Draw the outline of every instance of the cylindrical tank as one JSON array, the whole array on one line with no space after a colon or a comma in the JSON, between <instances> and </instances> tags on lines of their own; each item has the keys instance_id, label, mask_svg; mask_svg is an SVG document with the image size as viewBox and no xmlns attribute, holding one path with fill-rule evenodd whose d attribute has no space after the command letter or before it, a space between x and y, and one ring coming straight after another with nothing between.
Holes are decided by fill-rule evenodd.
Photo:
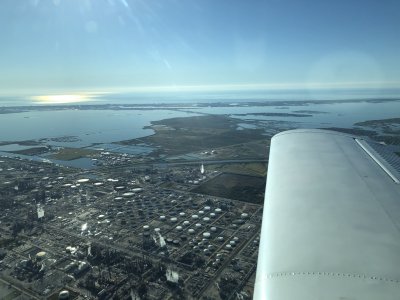
<instances>
[{"instance_id":1,"label":"cylindrical tank","mask_svg":"<svg viewBox=\"0 0 400 300\"><path fill-rule=\"evenodd\" d=\"M208 232L204 232L203 235L204 238L208 238L212 235Z\"/></svg>"},{"instance_id":2,"label":"cylindrical tank","mask_svg":"<svg viewBox=\"0 0 400 300\"><path fill-rule=\"evenodd\" d=\"M40 253L39 251L36 255L36 259L39 261L43 260L45 258L46 254L46 252L42 251Z\"/></svg>"},{"instance_id":3,"label":"cylindrical tank","mask_svg":"<svg viewBox=\"0 0 400 300\"><path fill-rule=\"evenodd\" d=\"M60 300L66 300L70 299L70 295L69 291L65 290L64 290L60 292L58 298Z\"/></svg>"}]
</instances>

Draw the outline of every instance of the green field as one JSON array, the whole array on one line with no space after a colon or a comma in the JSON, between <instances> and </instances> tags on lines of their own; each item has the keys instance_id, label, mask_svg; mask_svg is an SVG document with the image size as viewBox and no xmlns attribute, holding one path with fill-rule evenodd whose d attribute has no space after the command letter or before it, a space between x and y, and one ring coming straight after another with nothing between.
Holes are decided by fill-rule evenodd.
<instances>
[{"instance_id":1,"label":"green field","mask_svg":"<svg viewBox=\"0 0 400 300\"><path fill-rule=\"evenodd\" d=\"M266 176L267 170L267 164L265 163L236 163L234 164L210 164L206 166L207 171L208 170L213 170L225 173L231 173L247 175L255 176L259 176L263 177Z\"/></svg>"},{"instance_id":2,"label":"green field","mask_svg":"<svg viewBox=\"0 0 400 300\"><path fill-rule=\"evenodd\" d=\"M198 187L192 190L192 192L214 196L237 200L258 204L262 204L264 199L264 193L266 180L265 177L244 175L228 173L223 173L210 180Z\"/></svg>"},{"instance_id":3,"label":"green field","mask_svg":"<svg viewBox=\"0 0 400 300\"><path fill-rule=\"evenodd\" d=\"M50 158L56 159L59 160L72 160L90 156L95 154L98 152L94 150L93 150L78 148L65 148L61 149L57 152L51 155Z\"/></svg>"},{"instance_id":4,"label":"green field","mask_svg":"<svg viewBox=\"0 0 400 300\"><path fill-rule=\"evenodd\" d=\"M246 143L266 138L262 135L264 130L254 129L249 129L237 130L237 125L239 120L223 115L175 118L152 122L153 125L152 129L155 130L155 134L141 139L144 142L156 146L160 146L167 155L175 155L192 152L199 151L206 149L211 149ZM166 130L165 127L160 130L160 125L166 126L172 130Z\"/></svg>"}]
</instances>

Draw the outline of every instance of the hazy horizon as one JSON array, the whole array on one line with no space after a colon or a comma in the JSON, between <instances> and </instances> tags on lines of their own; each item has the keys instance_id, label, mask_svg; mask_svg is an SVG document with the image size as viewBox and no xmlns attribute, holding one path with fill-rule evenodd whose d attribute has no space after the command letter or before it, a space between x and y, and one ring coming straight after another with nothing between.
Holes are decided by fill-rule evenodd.
<instances>
[{"instance_id":1,"label":"hazy horizon","mask_svg":"<svg viewBox=\"0 0 400 300\"><path fill-rule=\"evenodd\" d=\"M285 89L300 88L306 89L323 88L400 88L400 41L398 37L400 25L400 3L388 0L383 3L373 1L336 1L332 2L283 0L242 2L220 1L197 1L85 0L56 0L50 1L30 0L12 1L8 0L0 2L0 33L2 46L0 50L0 90L3 95L41 91L32 95L61 94L98 93L121 89L152 90L171 90L204 87L217 88L221 87L241 88L260 86Z\"/></svg>"},{"instance_id":2,"label":"hazy horizon","mask_svg":"<svg viewBox=\"0 0 400 300\"><path fill-rule=\"evenodd\" d=\"M155 89L151 90L139 89L128 89L120 90L116 89L108 92L82 91L72 91L72 93L60 93L60 91L51 91L32 93L8 95L0 95L0 107L20 106L29 105L77 104L81 105L88 104L100 105L105 104L158 104L189 103L193 104L197 103L230 102L257 102L280 101L313 101L336 100L375 100L400 99L400 88L394 88L379 89L369 88L346 89L342 88L330 89L326 88L304 89L295 88L289 89L248 89Z\"/></svg>"}]
</instances>

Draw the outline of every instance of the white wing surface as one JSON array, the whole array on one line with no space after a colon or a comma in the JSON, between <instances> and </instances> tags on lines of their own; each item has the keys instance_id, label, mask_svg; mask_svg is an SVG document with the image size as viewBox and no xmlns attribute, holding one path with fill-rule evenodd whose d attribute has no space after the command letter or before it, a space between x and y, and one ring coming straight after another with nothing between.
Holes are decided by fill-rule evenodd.
<instances>
[{"instance_id":1,"label":"white wing surface","mask_svg":"<svg viewBox=\"0 0 400 300\"><path fill-rule=\"evenodd\" d=\"M335 132L320 130L294 130L281 133L273 137L271 144L257 272L254 299L271 300L286 300L339 299L343 300L392 299L400 299L400 195L399 174L394 166L385 160L385 156L365 141L351 136Z\"/></svg>"}]
</instances>

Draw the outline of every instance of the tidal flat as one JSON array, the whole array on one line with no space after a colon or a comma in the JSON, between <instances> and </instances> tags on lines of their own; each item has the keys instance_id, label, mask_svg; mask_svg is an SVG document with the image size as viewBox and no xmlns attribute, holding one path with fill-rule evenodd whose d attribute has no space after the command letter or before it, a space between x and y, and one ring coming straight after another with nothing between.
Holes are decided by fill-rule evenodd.
<instances>
[{"instance_id":1,"label":"tidal flat","mask_svg":"<svg viewBox=\"0 0 400 300\"><path fill-rule=\"evenodd\" d=\"M400 109L400 101L396 99L360 99L362 100L286 101L239 101L235 102L219 101L204 103L190 103L132 104L96 104L1 107L2 115L0 119L0 152L4 155L14 155L27 158L72 164L86 161L82 166L102 165L104 153L117 153L131 157L134 163L143 163L150 161L183 161L201 159L216 159L227 158L232 159L265 158L267 154L261 148L267 150L269 138L281 131L298 128L323 128L365 136L388 143L398 144L398 125L390 121L397 120Z\"/></svg>"}]
</instances>

